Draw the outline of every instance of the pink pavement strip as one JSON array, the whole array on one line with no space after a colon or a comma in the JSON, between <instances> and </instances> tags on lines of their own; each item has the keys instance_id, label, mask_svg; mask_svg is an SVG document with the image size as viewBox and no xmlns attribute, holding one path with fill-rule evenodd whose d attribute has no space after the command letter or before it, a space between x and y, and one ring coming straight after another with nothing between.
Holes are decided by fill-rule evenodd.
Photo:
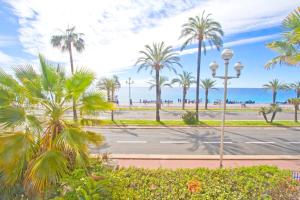
<instances>
[{"instance_id":1,"label":"pink pavement strip","mask_svg":"<svg viewBox=\"0 0 300 200\"><path fill-rule=\"evenodd\" d=\"M153 159L114 159L117 160L120 167L125 167L125 168L129 167L148 168L152 169L159 168L167 168L171 169L182 168L196 168L200 167L211 168L219 168L219 160L175 160ZM279 168L292 170L299 171L300 169L300 160L223 160L223 166L227 168L231 168L245 166L266 165L270 165L279 167Z\"/></svg>"}]
</instances>

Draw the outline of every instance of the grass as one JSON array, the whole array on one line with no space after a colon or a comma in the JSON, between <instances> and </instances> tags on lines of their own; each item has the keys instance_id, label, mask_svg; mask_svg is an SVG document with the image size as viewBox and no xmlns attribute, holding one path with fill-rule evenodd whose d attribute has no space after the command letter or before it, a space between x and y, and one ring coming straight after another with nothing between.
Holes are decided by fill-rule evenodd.
<instances>
[{"instance_id":1,"label":"grass","mask_svg":"<svg viewBox=\"0 0 300 200\"><path fill-rule=\"evenodd\" d=\"M134 107L130 108L126 107L119 107L115 110L124 111L155 111L155 108L153 107ZM227 108L226 111L229 112L258 112L259 110L259 108ZM192 108L187 108L184 110L178 107L165 107L161 110L168 111L193 111L196 109ZM221 112L222 110L222 108L208 108L207 110L203 109L199 109L200 111L211 112L209 111L217 112ZM291 109L284 109L281 111L286 112L293 112L293 110Z\"/></svg>"},{"instance_id":2,"label":"grass","mask_svg":"<svg viewBox=\"0 0 300 200\"><path fill-rule=\"evenodd\" d=\"M202 120L195 124L186 124L184 121L180 120L165 120L158 122L154 120L117 120L113 121L109 120L89 119L85 119L81 121L83 125L89 125L94 126L92 125L113 126L128 126L132 125L137 126L199 126L203 127L212 126L221 126L221 121L219 120ZM232 127L240 127L238 126L247 127L296 127L300 126L300 122L288 121L286 120L276 121L272 123L266 123L265 121L261 120L230 120L226 121L225 126Z\"/></svg>"}]
</instances>

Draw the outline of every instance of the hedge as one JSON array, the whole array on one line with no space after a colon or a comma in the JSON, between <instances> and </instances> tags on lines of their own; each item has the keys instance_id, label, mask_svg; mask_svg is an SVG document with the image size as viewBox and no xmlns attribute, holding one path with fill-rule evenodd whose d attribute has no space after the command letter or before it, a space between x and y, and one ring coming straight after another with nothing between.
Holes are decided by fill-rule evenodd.
<instances>
[{"instance_id":1,"label":"hedge","mask_svg":"<svg viewBox=\"0 0 300 200\"><path fill-rule=\"evenodd\" d=\"M69 176L64 178L62 184L58 188L55 200L72 200L76 199L81 200L86 199L103 199L107 200L111 199L122 200L172 200L203 199L211 200L212 199L232 200L275 199L291 200L296 199L300 196L299 189L299 183L291 179L291 172L287 170L281 170L276 167L266 166L245 167L229 169L208 169L204 168L171 170L165 169L154 169L156 170L134 168L120 169L115 171L105 168L100 165L94 164L88 176L84 169L77 169Z\"/></svg>"}]
</instances>

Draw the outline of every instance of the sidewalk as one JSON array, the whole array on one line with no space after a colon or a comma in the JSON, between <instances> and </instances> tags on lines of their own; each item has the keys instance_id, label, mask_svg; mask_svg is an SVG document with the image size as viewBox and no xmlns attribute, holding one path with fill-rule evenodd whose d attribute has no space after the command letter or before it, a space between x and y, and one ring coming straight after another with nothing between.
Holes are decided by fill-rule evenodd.
<instances>
[{"instance_id":1,"label":"sidewalk","mask_svg":"<svg viewBox=\"0 0 300 200\"><path fill-rule=\"evenodd\" d=\"M112 154L111 157L112 159L117 161L120 167L134 167L155 169L156 168L168 168L172 169L181 168L195 168L199 167L212 168L219 168L219 155L153 155L131 154ZM300 170L300 156L296 155L292 156L293 155L224 155L223 166L227 168L247 166L262 165L269 165L276 166L280 168L298 171Z\"/></svg>"}]
</instances>

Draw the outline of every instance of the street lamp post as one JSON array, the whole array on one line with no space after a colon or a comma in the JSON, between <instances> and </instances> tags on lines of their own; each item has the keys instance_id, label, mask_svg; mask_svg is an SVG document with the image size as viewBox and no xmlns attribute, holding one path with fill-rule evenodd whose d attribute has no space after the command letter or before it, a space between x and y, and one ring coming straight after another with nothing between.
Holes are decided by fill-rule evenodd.
<instances>
[{"instance_id":1,"label":"street lamp post","mask_svg":"<svg viewBox=\"0 0 300 200\"><path fill-rule=\"evenodd\" d=\"M224 76L216 76L216 71L218 68L218 64L214 61L209 65L210 69L211 69L213 78L217 78L225 80L224 81L224 95L223 102L222 121L221 135L220 148L220 168L224 167L223 166L223 161L224 137L225 117L226 110L227 92L227 85L228 79L239 78L242 70L244 66L240 63L242 62L237 62L234 66L235 69L237 74L235 75L237 76L228 76L228 70L229 60L233 57L234 53L231 49L227 48L222 51L221 55L225 65L225 71Z\"/></svg>"},{"instance_id":2,"label":"street lamp post","mask_svg":"<svg viewBox=\"0 0 300 200\"><path fill-rule=\"evenodd\" d=\"M134 82L131 78L130 76L127 81L126 79L126 84L128 84L129 88L129 106L131 109L132 104L131 93L131 84L135 83Z\"/></svg>"}]
</instances>

